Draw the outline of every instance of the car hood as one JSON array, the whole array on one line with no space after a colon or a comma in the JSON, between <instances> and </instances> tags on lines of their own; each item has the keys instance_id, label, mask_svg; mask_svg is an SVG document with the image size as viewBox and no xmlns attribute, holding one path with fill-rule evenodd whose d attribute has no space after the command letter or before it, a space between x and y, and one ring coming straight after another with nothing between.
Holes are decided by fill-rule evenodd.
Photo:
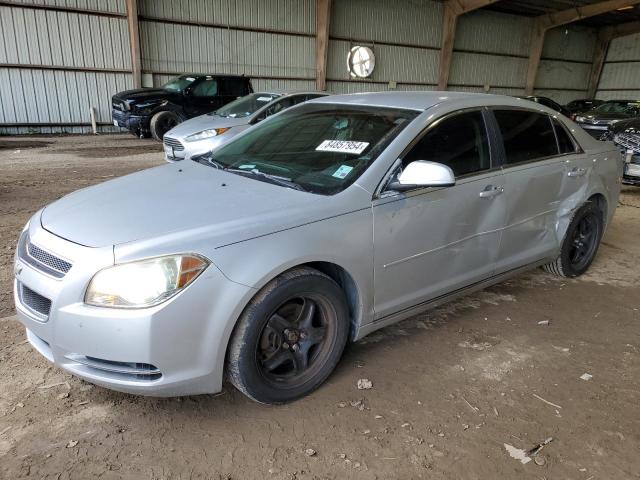
<instances>
[{"instance_id":1,"label":"car hood","mask_svg":"<svg viewBox=\"0 0 640 480\"><path fill-rule=\"evenodd\" d=\"M101 247L154 238L176 233L206 236L210 244L217 247L268 234L355 210L359 202L353 198L339 199L349 190L333 196L322 196L272 184L191 162L186 165L165 165L129 175L75 192L47 206L41 214L42 227L55 235L85 246Z\"/></svg>"},{"instance_id":2,"label":"car hood","mask_svg":"<svg viewBox=\"0 0 640 480\"><path fill-rule=\"evenodd\" d=\"M611 126L611 130L614 134L625 133L635 134L640 135L640 118L634 118L632 119L618 122Z\"/></svg>"},{"instance_id":3,"label":"car hood","mask_svg":"<svg viewBox=\"0 0 640 480\"><path fill-rule=\"evenodd\" d=\"M619 113L595 113L591 112L589 113L579 114L582 116L588 121L603 121L620 120L625 119L632 118L632 115Z\"/></svg>"},{"instance_id":4,"label":"car hood","mask_svg":"<svg viewBox=\"0 0 640 480\"><path fill-rule=\"evenodd\" d=\"M212 115L206 114L188 120L179 124L168 132L167 132L166 136L178 139L182 139L188 136L202 131L207 129L220 128L231 128L236 126L248 124L251 117L241 118L237 118L221 117L217 115Z\"/></svg>"},{"instance_id":5,"label":"car hood","mask_svg":"<svg viewBox=\"0 0 640 480\"><path fill-rule=\"evenodd\" d=\"M113 97L117 99L130 102L137 103L170 98L177 96L182 96L179 93L157 88L158 89L150 88L144 88L140 89L137 89L120 92Z\"/></svg>"}]
</instances>

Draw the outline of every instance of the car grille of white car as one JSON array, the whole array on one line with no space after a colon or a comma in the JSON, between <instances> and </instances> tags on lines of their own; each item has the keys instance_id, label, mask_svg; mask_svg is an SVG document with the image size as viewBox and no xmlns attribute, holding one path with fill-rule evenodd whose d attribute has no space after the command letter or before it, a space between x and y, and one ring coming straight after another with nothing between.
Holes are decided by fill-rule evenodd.
<instances>
[{"instance_id":1,"label":"car grille of white car","mask_svg":"<svg viewBox=\"0 0 640 480\"><path fill-rule=\"evenodd\" d=\"M71 263L54 255L31 243L28 233L25 233L20 240L18 250L20 259L42 272L57 278L61 278L65 276L72 267Z\"/></svg>"},{"instance_id":2,"label":"car grille of white car","mask_svg":"<svg viewBox=\"0 0 640 480\"><path fill-rule=\"evenodd\" d=\"M176 139L169 137L164 136L166 137L163 138L164 145L171 149L175 151L183 151L184 147L180 141Z\"/></svg>"},{"instance_id":3,"label":"car grille of white car","mask_svg":"<svg viewBox=\"0 0 640 480\"><path fill-rule=\"evenodd\" d=\"M18 292L21 303L29 310L45 321L48 317L51 309L51 300L38 293L21 283L18 283Z\"/></svg>"},{"instance_id":4,"label":"car grille of white car","mask_svg":"<svg viewBox=\"0 0 640 480\"><path fill-rule=\"evenodd\" d=\"M632 150L636 153L640 153L640 135L636 134L617 134L614 138L614 142L620 146L627 150Z\"/></svg>"}]
</instances>

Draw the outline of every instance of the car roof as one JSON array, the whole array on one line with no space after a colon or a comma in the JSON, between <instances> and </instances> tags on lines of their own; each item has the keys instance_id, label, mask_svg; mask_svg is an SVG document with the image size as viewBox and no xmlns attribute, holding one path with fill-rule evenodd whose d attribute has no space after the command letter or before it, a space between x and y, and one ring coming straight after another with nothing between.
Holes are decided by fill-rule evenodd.
<instances>
[{"instance_id":1,"label":"car roof","mask_svg":"<svg viewBox=\"0 0 640 480\"><path fill-rule=\"evenodd\" d=\"M310 100L311 103L319 103L353 105L385 107L407 109L422 111L446 101L463 101L467 98L475 103L479 100L486 105L496 104L510 106L522 106L522 99L509 96L478 93L439 91L404 91L402 92L380 92L333 95Z\"/></svg>"},{"instance_id":2,"label":"car roof","mask_svg":"<svg viewBox=\"0 0 640 480\"><path fill-rule=\"evenodd\" d=\"M250 78L244 75L230 74L203 73L184 73L177 76L182 77L210 77L223 78L246 79Z\"/></svg>"},{"instance_id":3,"label":"car roof","mask_svg":"<svg viewBox=\"0 0 640 480\"><path fill-rule=\"evenodd\" d=\"M278 95L282 96L299 95L311 95L311 94L315 95L328 96L332 93L321 91L316 91L294 90L286 90L274 89L272 90L260 90L253 93L255 94Z\"/></svg>"}]
</instances>

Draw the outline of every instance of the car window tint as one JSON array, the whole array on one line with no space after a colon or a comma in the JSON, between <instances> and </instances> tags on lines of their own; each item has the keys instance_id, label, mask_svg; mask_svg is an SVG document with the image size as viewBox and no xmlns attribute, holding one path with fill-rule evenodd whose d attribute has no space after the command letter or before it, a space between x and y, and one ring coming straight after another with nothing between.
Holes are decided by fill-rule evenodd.
<instances>
[{"instance_id":1,"label":"car window tint","mask_svg":"<svg viewBox=\"0 0 640 480\"><path fill-rule=\"evenodd\" d=\"M512 164L558 155L558 147L549 116L535 112L520 110L495 110L494 114L503 138L506 157L506 164Z\"/></svg>"},{"instance_id":2,"label":"car window tint","mask_svg":"<svg viewBox=\"0 0 640 480\"><path fill-rule=\"evenodd\" d=\"M483 115L479 110L460 114L445 119L429 130L407 154L403 159L403 166L417 160L425 160L445 164L452 169L456 177L489 169L491 165L490 160L489 147Z\"/></svg>"},{"instance_id":3,"label":"car window tint","mask_svg":"<svg viewBox=\"0 0 640 480\"><path fill-rule=\"evenodd\" d=\"M558 141L559 148L561 154L568 153L576 153L576 147L574 143L566 129L557 119L553 119L553 123Z\"/></svg>"},{"instance_id":4,"label":"car window tint","mask_svg":"<svg viewBox=\"0 0 640 480\"><path fill-rule=\"evenodd\" d=\"M246 95L249 92L247 79L241 78L223 78L220 79L222 95L238 97Z\"/></svg>"},{"instance_id":5,"label":"car window tint","mask_svg":"<svg viewBox=\"0 0 640 480\"><path fill-rule=\"evenodd\" d=\"M217 79L204 79L197 84L194 88L193 93L194 96L205 97L211 97L217 95L218 88Z\"/></svg>"}]
</instances>

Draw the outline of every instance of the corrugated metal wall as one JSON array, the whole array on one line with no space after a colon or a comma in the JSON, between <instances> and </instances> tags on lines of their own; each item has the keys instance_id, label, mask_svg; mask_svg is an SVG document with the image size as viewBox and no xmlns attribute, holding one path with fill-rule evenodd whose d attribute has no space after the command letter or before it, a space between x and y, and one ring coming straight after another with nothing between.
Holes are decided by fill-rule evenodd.
<instances>
[{"instance_id":1,"label":"corrugated metal wall","mask_svg":"<svg viewBox=\"0 0 640 480\"><path fill-rule=\"evenodd\" d=\"M101 129L111 130L110 96L117 91L131 87L129 42L126 20L122 15L125 8L124 0L50 1L46 3L52 6L95 10L119 15L111 16L71 11L56 11L33 8L0 6L0 124L40 124L45 126L0 127L3 133L27 133L31 131L52 132L89 132L90 107L96 107L98 122L102 122ZM24 4L33 3L22 0Z\"/></svg>"},{"instance_id":2,"label":"corrugated metal wall","mask_svg":"<svg viewBox=\"0 0 640 480\"><path fill-rule=\"evenodd\" d=\"M315 0L266 0L258 2L251 0L220 0L209 2L186 0L179 2L168 0L143 0L140 5L140 26L142 61L143 70L153 75L154 86L165 82L169 75L183 72L224 73L243 74L254 78L254 88L311 89L315 83Z\"/></svg>"},{"instance_id":3,"label":"corrugated metal wall","mask_svg":"<svg viewBox=\"0 0 640 480\"><path fill-rule=\"evenodd\" d=\"M20 0L21 6L0 6L0 124L89 124L88 107L95 106L103 129L110 130L110 95L132 86L125 0ZM142 66L147 85L160 85L176 74L184 72L240 73L252 76L255 89L313 89L315 85L315 0L139 0ZM430 90L436 88L443 9L442 2L430 0L333 0L327 71L327 88L335 93L388 90ZM480 10L459 17L450 77L450 89L516 95L524 91L532 19ZM592 31L570 27L548 31L535 90L562 103L585 96L595 41ZM640 42L637 36L615 40L610 48L598 95L604 97L627 95L639 96ZM349 78L346 62L348 50L355 44L369 45L376 53L376 68L371 77L362 81ZM84 127L59 126L44 131L88 130ZM13 133L29 129L12 127L3 131Z\"/></svg>"},{"instance_id":4,"label":"corrugated metal wall","mask_svg":"<svg viewBox=\"0 0 640 480\"><path fill-rule=\"evenodd\" d=\"M335 0L332 5L327 73L327 88L334 93L350 93L364 91L377 91L389 89L389 82L396 82L396 90L432 90L437 82L437 71L442 19L442 4L428 0ZM366 80L355 80L350 78L347 66L347 54L353 45L369 45L376 55L376 65L373 74Z\"/></svg>"},{"instance_id":5,"label":"corrugated metal wall","mask_svg":"<svg viewBox=\"0 0 640 480\"><path fill-rule=\"evenodd\" d=\"M611 42L603 69L596 97L603 99L640 99L640 34L637 34L615 39Z\"/></svg>"}]
</instances>

